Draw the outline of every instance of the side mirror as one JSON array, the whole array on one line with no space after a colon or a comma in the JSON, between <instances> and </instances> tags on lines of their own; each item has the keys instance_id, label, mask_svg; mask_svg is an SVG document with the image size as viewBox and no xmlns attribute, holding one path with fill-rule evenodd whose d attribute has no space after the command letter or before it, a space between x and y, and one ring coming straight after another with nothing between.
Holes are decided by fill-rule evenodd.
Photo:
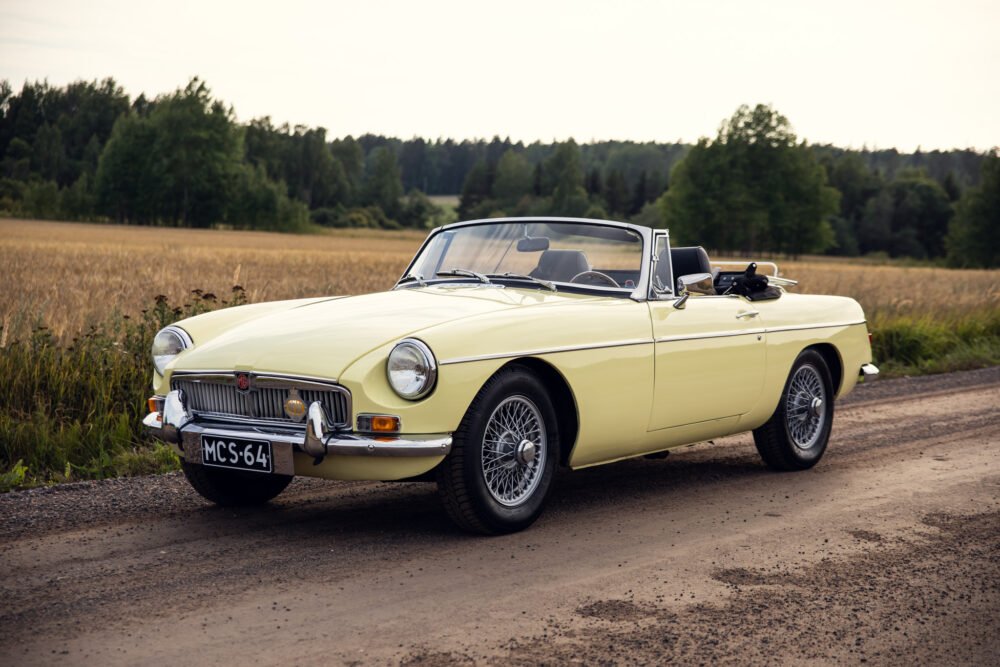
<instances>
[{"instance_id":1,"label":"side mirror","mask_svg":"<svg viewBox=\"0 0 1000 667\"><path fill-rule=\"evenodd\" d=\"M680 276L677 280L677 293L681 295L688 293L707 295L713 295L716 293L712 274L708 273L697 273Z\"/></svg>"},{"instance_id":2,"label":"side mirror","mask_svg":"<svg viewBox=\"0 0 1000 667\"><path fill-rule=\"evenodd\" d=\"M549 249L550 245L550 240L546 237L524 237L518 240L516 248L518 252L541 252Z\"/></svg>"}]
</instances>

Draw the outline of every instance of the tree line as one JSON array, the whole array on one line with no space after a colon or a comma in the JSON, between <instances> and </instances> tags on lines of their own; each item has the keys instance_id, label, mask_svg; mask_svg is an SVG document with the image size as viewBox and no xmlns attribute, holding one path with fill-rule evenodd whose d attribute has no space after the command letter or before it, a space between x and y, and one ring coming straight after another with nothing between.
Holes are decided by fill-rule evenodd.
<instances>
[{"instance_id":1,"label":"tree line","mask_svg":"<svg viewBox=\"0 0 1000 667\"><path fill-rule=\"evenodd\" d=\"M694 144L615 141L582 144L572 141L526 144L496 137L491 140L401 139L372 135L329 139L325 129L273 124L268 117L237 123L232 108L213 98L205 83L195 78L185 87L149 100L143 94L132 100L111 78L56 87L43 82L26 82L16 94L8 82L0 82L0 211L24 216L200 227L214 226L299 231L311 225L422 229L453 220L456 214L427 196L460 194L457 216L466 218L506 215L558 215L629 220L656 227L669 226L676 243L699 243L718 251L907 256L966 266L997 266L998 155L965 150L900 153L894 150L848 150L799 142L786 118L768 106L742 107L721 125L717 135Z\"/></svg>"}]
</instances>

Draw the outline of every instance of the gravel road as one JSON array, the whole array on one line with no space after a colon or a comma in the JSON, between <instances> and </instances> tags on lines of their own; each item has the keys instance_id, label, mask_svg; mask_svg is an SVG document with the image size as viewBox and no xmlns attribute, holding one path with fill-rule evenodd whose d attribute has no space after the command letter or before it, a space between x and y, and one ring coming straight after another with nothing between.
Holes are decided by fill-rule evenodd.
<instances>
[{"instance_id":1,"label":"gravel road","mask_svg":"<svg viewBox=\"0 0 1000 667\"><path fill-rule=\"evenodd\" d=\"M815 470L777 474L763 468L747 435L677 450L666 459L632 461L560 475L546 514L526 533L492 538L466 536L450 527L429 484L333 483L299 479L275 503L257 510L224 510L205 503L176 475L67 485L0 496L0 664L442 664L564 664L761 663L1000 664L1000 368L915 379L885 380L865 385L839 404L829 450Z\"/></svg>"}]
</instances>

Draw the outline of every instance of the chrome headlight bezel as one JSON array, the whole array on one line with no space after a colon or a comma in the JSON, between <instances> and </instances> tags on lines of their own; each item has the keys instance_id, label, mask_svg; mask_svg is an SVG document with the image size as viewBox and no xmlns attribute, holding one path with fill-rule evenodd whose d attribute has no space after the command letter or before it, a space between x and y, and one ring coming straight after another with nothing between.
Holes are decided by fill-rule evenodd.
<instances>
[{"instance_id":1,"label":"chrome headlight bezel","mask_svg":"<svg viewBox=\"0 0 1000 667\"><path fill-rule=\"evenodd\" d=\"M160 330L154 338L151 348L151 355L154 367L159 375L163 375L166 367L177 355L193 346L193 342L189 334L180 327L170 325Z\"/></svg>"},{"instance_id":2,"label":"chrome headlight bezel","mask_svg":"<svg viewBox=\"0 0 1000 667\"><path fill-rule=\"evenodd\" d=\"M386 374L388 383L394 392L403 399L414 401L419 400L430 394L436 384L437 370L437 362L430 348L422 341L412 338L406 338L397 343L388 356L386 363Z\"/></svg>"}]
</instances>

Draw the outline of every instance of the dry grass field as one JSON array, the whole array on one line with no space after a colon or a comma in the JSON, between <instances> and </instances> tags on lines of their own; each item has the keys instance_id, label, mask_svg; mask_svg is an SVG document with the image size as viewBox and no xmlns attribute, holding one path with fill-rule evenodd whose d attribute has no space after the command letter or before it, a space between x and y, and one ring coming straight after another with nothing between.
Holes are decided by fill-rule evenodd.
<instances>
[{"instance_id":1,"label":"dry grass field","mask_svg":"<svg viewBox=\"0 0 1000 667\"><path fill-rule=\"evenodd\" d=\"M182 303L195 288L227 299L234 284L242 285L250 302L333 294L358 293L391 288L425 235L418 232L343 231L327 235L291 235L274 233L117 226L0 219L0 280L5 287L0 292L0 319L13 337L21 336L39 323L48 326L59 339L67 339L116 313L134 315L151 304L158 294L166 295L171 303Z\"/></svg>"},{"instance_id":2,"label":"dry grass field","mask_svg":"<svg viewBox=\"0 0 1000 667\"><path fill-rule=\"evenodd\" d=\"M178 463L169 450L146 439L140 427L149 388L149 346L156 329L187 314L237 299L251 302L321 295L362 293L390 288L424 237L421 233L347 230L309 235L130 227L0 219L0 449L0 490L71 480L172 470ZM1000 271L964 271L815 259L781 264L785 275L802 281L797 291L848 295L861 301L875 334L874 357L887 375L969 368L1000 363ZM218 295L208 302L200 294Z\"/></svg>"},{"instance_id":3,"label":"dry grass field","mask_svg":"<svg viewBox=\"0 0 1000 667\"><path fill-rule=\"evenodd\" d=\"M137 227L0 219L0 318L8 337L20 337L39 323L49 327L59 340L71 337L115 313L134 315L148 306L162 293L173 303L182 303L195 288L227 299L235 283L245 288L248 302L333 294L353 294L387 289L395 282L424 237L422 233L354 230L311 235ZM940 320L1000 308L1000 271L965 271L814 259L808 261L780 262L783 275L799 280L798 292L847 295L860 301L874 327L899 317Z\"/></svg>"}]
</instances>

